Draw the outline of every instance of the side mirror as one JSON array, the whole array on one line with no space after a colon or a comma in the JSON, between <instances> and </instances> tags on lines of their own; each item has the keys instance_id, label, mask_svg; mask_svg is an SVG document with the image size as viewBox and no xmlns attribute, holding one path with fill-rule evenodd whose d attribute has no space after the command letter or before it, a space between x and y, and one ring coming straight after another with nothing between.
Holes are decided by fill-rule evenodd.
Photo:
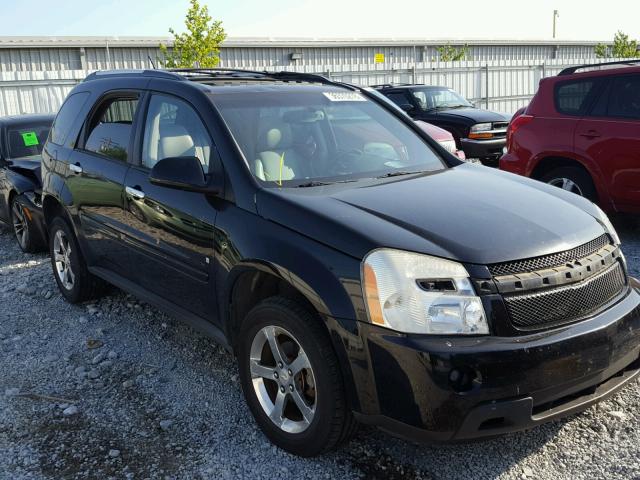
<instances>
[{"instance_id":1,"label":"side mirror","mask_svg":"<svg viewBox=\"0 0 640 480\"><path fill-rule=\"evenodd\" d=\"M149 179L152 184L188 191L207 193L217 193L217 189L213 188L206 178L200 161L197 157L189 156L187 157L171 157L160 160L152 169L149 175Z\"/></svg>"},{"instance_id":2,"label":"side mirror","mask_svg":"<svg viewBox=\"0 0 640 480\"><path fill-rule=\"evenodd\" d=\"M415 110L414 106L410 104L406 103L407 104L402 104L398 106L404 111L409 114L414 112Z\"/></svg>"}]
</instances>

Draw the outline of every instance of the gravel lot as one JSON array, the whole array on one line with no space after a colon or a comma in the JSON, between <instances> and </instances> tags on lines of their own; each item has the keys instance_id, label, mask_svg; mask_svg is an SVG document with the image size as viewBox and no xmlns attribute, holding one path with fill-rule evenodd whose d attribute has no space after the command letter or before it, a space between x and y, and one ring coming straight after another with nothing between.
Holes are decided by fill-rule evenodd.
<instances>
[{"instance_id":1,"label":"gravel lot","mask_svg":"<svg viewBox=\"0 0 640 480\"><path fill-rule=\"evenodd\" d=\"M297 478L420 478L425 479L510 478L579 478L640 478L640 394L637 382L612 399L570 419L549 424L529 432L485 442L453 446L423 446L407 443L372 429L364 429L338 452L312 460L298 459L271 446L255 426L242 397L234 359L207 338L118 290L93 305L72 306L64 302L58 293L46 255L23 256L7 228L0 226L0 479L47 478ZM624 242L624 250L632 273L640 276L640 226L628 219L616 222Z\"/></svg>"}]
</instances>

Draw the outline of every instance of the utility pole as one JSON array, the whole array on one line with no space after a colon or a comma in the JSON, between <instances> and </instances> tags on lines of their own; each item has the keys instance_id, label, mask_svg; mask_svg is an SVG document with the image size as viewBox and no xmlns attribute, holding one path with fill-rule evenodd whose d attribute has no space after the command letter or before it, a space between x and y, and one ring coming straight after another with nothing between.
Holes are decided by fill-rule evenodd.
<instances>
[{"instance_id":1,"label":"utility pole","mask_svg":"<svg viewBox=\"0 0 640 480\"><path fill-rule=\"evenodd\" d=\"M559 12L558 10L554 10L553 13L553 39L557 38L556 37L557 18L559 18Z\"/></svg>"}]
</instances>

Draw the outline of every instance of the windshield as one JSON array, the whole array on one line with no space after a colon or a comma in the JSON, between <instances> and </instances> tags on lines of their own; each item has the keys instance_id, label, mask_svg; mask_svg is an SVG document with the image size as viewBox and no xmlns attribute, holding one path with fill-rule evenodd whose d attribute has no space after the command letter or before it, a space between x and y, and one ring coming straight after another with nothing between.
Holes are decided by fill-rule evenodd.
<instances>
[{"instance_id":1,"label":"windshield","mask_svg":"<svg viewBox=\"0 0 640 480\"><path fill-rule=\"evenodd\" d=\"M247 92L215 93L212 98L240 147L254 176L269 186L314 186L320 184L444 169L444 163L425 141L400 120L379 105L356 92L330 87L322 89L315 87L291 87L286 89Z\"/></svg>"},{"instance_id":2,"label":"windshield","mask_svg":"<svg viewBox=\"0 0 640 480\"><path fill-rule=\"evenodd\" d=\"M453 90L448 88L432 88L414 89L410 90L422 110L432 110L442 108L452 108L470 107L474 106L463 97Z\"/></svg>"},{"instance_id":3,"label":"windshield","mask_svg":"<svg viewBox=\"0 0 640 480\"><path fill-rule=\"evenodd\" d=\"M49 134L50 124L44 123L38 124L25 124L18 127L9 127L7 133L8 137L8 152L9 158L18 158L41 155L43 145Z\"/></svg>"}]
</instances>

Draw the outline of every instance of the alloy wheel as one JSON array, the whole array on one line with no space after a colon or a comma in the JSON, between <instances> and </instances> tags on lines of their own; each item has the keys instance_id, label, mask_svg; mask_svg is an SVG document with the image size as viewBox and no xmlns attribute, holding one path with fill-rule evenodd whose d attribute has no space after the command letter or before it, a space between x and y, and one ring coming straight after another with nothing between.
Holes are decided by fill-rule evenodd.
<instances>
[{"instance_id":1,"label":"alloy wheel","mask_svg":"<svg viewBox=\"0 0 640 480\"><path fill-rule=\"evenodd\" d=\"M17 239L20 245L24 249L26 249L28 240L28 226L26 218L21 205L16 201L14 201L12 209L12 216L14 231Z\"/></svg>"},{"instance_id":2,"label":"alloy wheel","mask_svg":"<svg viewBox=\"0 0 640 480\"><path fill-rule=\"evenodd\" d=\"M250 353L250 373L255 394L264 412L276 426L285 432L294 434L304 432L312 422L316 412L317 398L315 376L307 355L293 335L282 327L274 326L266 326L257 332L253 340Z\"/></svg>"},{"instance_id":3,"label":"alloy wheel","mask_svg":"<svg viewBox=\"0 0 640 480\"><path fill-rule=\"evenodd\" d=\"M579 195L584 196L582 191L578 184L572 180L568 178L560 177L562 178L554 178L548 181L549 185L555 186L564 190L566 190Z\"/></svg>"},{"instance_id":4,"label":"alloy wheel","mask_svg":"<svg viewBox=\"0 0 640 480\"><path fill-rule=\"evenodd\" d=\"M72 290L75 282L75 275L72 269L70 257L71 255L71 245L66 235L62 230L58 230L55 235L53 250L57 276L64 288L68 290Z\"/></svg>"}]
</instances>

